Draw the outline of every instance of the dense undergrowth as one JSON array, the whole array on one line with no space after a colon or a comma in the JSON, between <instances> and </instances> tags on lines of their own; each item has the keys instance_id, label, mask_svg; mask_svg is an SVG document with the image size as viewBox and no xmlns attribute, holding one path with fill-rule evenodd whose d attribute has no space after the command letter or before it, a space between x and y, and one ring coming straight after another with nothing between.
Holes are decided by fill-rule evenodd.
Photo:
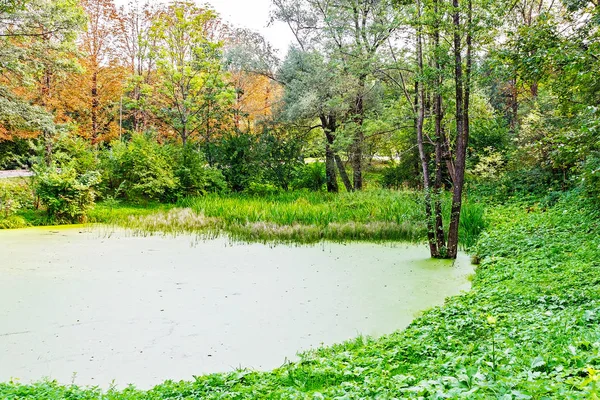
<instances>
[{"instance_id":1,"label":"dense undergrowth","mask_svg":"<svg viewBox=\"0 0 600 400\"><path fill-rule=\"evenodd\" d=\"M518 205L500 206L488 211L489 227L481 237L476 248L477 257L481 260L470 292L447 300L445 305L427 311L405 330L377 339L361 339L303 354L299 362L287 364L271 372L237 371L200 377L188 382L167 382L148 391L139 391L133 388L103 392L98 389L85 389L48 382L31 385L0 384L0 398L89 399L123 400L144 399L336 399L461 398L544 399L597 398L600 360L600 212L576 194L566 195L551 208Z\"/></svg>"}]
</instances>

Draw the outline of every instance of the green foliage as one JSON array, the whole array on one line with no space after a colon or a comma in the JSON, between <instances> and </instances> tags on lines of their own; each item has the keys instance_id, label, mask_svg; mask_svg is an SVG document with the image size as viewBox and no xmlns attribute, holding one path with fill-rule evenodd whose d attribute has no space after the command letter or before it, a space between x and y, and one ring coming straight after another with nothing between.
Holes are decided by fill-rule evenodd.
<instances>
[{"instance_id":1,"label":"green foliage","mask_svg":"<svg viewBox=\"0 0 600 400\"><path fill-rule=\"evenodd\" d=\"M176 194L178 198L193 196L200 196L209 193L214 193L223 192L226 188L226 183L221 171L207 166L203 154L192 146L186 145L175 149L174 165L175 165L174 175L177 180Z\"/></svg>"},{"instance_id":2,"label":"green foliage","mask_svg":"<svg viewBox=\"0 0 600 400\"><path fill-rule=\"evenodd\" d=\"M100 174L94 171L83 174L79 174L75 169L69 168L63 168L60 170L54 168L47 169L38 171L35 182L36 193L42 203L46 208L48 216L52 219L58 221L77 222L81 222L85 221L88 210L95 204L96 193L95 188L100 182Z\"/></svg>"},{"instance_id":3,"label":"green foliage","mask_svg":"<svg viewBox=\"0 0 600 400\"><path fill-rule=\"evenodd\" d=\"M259 136L254 158L258 161L257 166L261 172L261 176L263 181L285 190L289 189L296 175L296 170L303 165L302 158L302 142L301 138L295 137L291 134L283 134L273 131L271 132L266 132Z\"/></svg>"},{"instance_id":4,"label":"green foliage","mask_svg":"<svg viewBox=\"0 0 600 400\"><path fill-rule=\"evenodd\" d=\"M301 143L298 139L284 135L279 135L275 132L266 132L258 136L248 133L226 134L213 149L217 166L221 170L230 189L235 192L247 191L252 183L272 185L285 190L289 188L294 178L295 170L302 165L301 158Z\"/></svg>"},{"instance_id":5,"label":"green foliage","mask_svg":"<svg viewBox=\"0 0 600 400\"><path fill-rule=\"evenodd\" d=\"M327 183L325 167L325 164L320 162L315 162L306 164L296 170L294 179L291 186L295 189L307 189L313 191L322 191Z\"/></svg>"},{"instance_id":6,"label":"green foliage","mask_svg":"<svg viewBox=\"0 0 600 400\"><path fill-rule=\"evenodd\" d=\"M96 170L98 161L97 158L98 154L90 143L81 137L71 135L67 132L63 132L54 139L53 148L53 155L52 160L55 165L60 168L72 168L79 174L85 174L86 172Z\"/></svg>"},{"instance_id":7,"label":"green foliage","mask_svg":"<svg viewBox=\"0 0 600 400\"><path fill-rule=\"evenodd\" d=\"M0 219L7 219L20 210L34 208L35 200L30 182L28 179L2 179L0 182Z\"/></svg>"},{"instance_id":8,"label":"green foliage","mask_svg":"<svg viewBox=\"0 0 600 400\"><path fill-rule=\"evenodd\" d=\"M380 182L381 186L385 188L397 190L406 187L416 187L421 184L419 174L415 174L415 168L413 164L403 159L400 163L389 165L382 169L381 173Z\"/></svg>"},{"instance_id":9,"label":"green foliage","mask_svg":"<svg viewBox=\"0 0 600 400\"><path fill-rule=\"evenodd\" d=\"M253 135L247 134L240 134L238 135L228 135L222 138L221 142L217 150L217 162L231 190L236 191L242 191L249 187L250 183L259 179L259 171L256 167L257 160L255 155L256 139Z\"/></svg>"},{"instance_id":10,"label":"green foliage","mask_svg":"<svg viewBox=\"0 0 600 400\"><path fill-rule=\"evenodd\" d=\"M123 197L130 200L168 200L177 187L178 183L174 173L168 148L157 143L154 139L141 135L135 135L129 143L119 142L113 143L112 148L104 153L102 157L102 167L104 178L106 184L105 191L115 197Z\"/></svg>"},{"instance_id":11,"label":"green foliage","mask_svg":"<svg viewBox=\"0 0 600 400\"><path fill-rule=\"evenodd\" d=\"M583 187L588 196L589 196L597 202L600 203L600 153L596 153L598 154L593 154L588 157L585 163L583 173Z\"/></svg>"},{"instance_id":12,"label":"green foliage","mask_svg":"<svg viewBox=\"0 0 600 400\"><path fill-rule=\"evenodd\" d=\"M507 171L494 178L490 178L478 181L470 187L470 192L478 197L484 198L489 202L500 204L514 200L534 202L545 196L562 190L564 183L562 176L553 174L552 171L538 167L536 168L531 168L512 170Z\"/></svg>"},{"instance_id":13,"label":"green foliage","mask_svg":"<svg viewBox=\"0 0 600 400\"><path fill-rule=\"evenodd\" d=\"M20 169L27 165L30 158L32 158L34 154L33 148L28 140L18 139L10 140L0 141L0 170Z\"/></svg>"},{"instance_id":14,"label":"green foliage","mask_svg":"<svg viewBox=\"0 0 600 400\"><path fill-rule=\"evenodd\" d=\"M272 184L266 183L251 182L249 186L244 192L252 196L258 196L262 197L275 195L281 192L281 189L276 186Z\"/></svg>"}]
</instances>

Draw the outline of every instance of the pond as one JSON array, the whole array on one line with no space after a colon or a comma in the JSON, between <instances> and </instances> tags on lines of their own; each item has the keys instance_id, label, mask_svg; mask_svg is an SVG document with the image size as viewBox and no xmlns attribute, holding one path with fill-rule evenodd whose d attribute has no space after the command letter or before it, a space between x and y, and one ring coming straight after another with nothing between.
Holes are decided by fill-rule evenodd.
<instances>
[{"instance_id":1,"label":"pond","mask_svg":"<svg viewBox=\"0 0 600 400\"><path fill-rule=\"evenodd\" d=\"M468 277L472 268L465 254L453 265L445 261L429 260L426 246L400 244L390 245L358 243L344 244L325 243L309 247L232 244L225 238L204 241L190 236L166 237L135 237L123 231L111 232L85 227L0 231L0 383L17 377L23 383L49 378L68 384L110 386L113 382L121 388L130 382L141 388L148 388L167 379L188 380L194 375L230 371L242 366L267 371L295 358L298 351L341 342L361 335L378 336L406 327L420 311L443 303L444 298L470 288Z\"/></svg>"}]
</instances>

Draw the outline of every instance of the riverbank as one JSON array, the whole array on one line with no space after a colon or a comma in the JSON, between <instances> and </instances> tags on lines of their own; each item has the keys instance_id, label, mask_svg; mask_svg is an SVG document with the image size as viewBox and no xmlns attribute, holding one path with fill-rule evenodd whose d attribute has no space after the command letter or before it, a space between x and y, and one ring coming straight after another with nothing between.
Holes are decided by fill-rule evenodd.
<instances>
[{"instance_id":1,"label":"riverbank","mask_svg":"<svg viewBox=\"0 0 600 400\"><path fill-rule=\"evenodd\" d=\"M270 372L239 371L198 377L194 382L167 382L149 391L138 391L134 389L102 391L47 383L32 385L0 384L0 398L69 398L114 400L192 398L214 399L369 398L510 398L514 399L545 398L590 398L598 393L598 380L600 365L600 263L600 213L576 194L570 193L551 208L511 205L497 207L488 211L489 223L475 250L480 261L471 292L447 299L444 306L427 311L405 330L374 340L363 338L303 354L299 362L289 364Z\"/></svg>"}]
</instances>

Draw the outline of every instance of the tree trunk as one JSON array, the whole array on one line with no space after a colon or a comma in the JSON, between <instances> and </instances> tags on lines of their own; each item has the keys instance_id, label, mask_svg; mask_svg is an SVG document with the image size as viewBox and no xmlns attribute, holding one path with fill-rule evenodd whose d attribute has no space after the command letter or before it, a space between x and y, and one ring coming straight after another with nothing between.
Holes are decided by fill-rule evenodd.
<instances>
[{"instance_id":1,"label":"tree trunk","mask_svg":"<svg viewBox=\"0 0 600 400\"><path fill-rule=\"evenodd\" d=\"M415 84L417 98L416 99L417 112L416 119L416 130L418 147L423 175L423 181L425 196L425 206L427 230L427 234L431 257L435 258L439 257L439 253L436 241L435 229L432 212L431 189L431 181L429 169L429 159L425 147L423 131L423 126L425 118L425 91L423 81L422 83L424 69L423 64L423 50L421 20L421 2L417 0L418 24L416 33L417 45L417 64L419 76Z\"/></svg>"},{"instance_id":2,"label":"tree trunk","mask_svg":"<svg viewBox=\"0 0 600 400\"><path fill-rule=\"evenodd\" d=\"M436 138L435 151L435 165L436 171L434 189L435 202L434 206L435 218L435 231L437 248L439 255L444 255L446 252L445 236L442 209L442 170L444 158L444 148L446 141L442 126L443 120L442 95L443 75L440 60L440 21L438 4L438 0L434 0L434 12L435 16L434 37L434 54L436 75L436 83L434 103L435 127Z\"/></svg>"},{"instance_id":3,"label":"tree trunk","mask_svg":"<svg viewBox=\"0 0 600 400\"><path fill-rule=\"evenodd\" d=\"M351 192L354 190L351 182L347 173L343 162L341 158L338 154L335 154L335 159L338 171L339 172L347 192Z\"/></svg>"},{"instance_id":4,"label":"tree trunk","mask_svg":"<svg viewBox=\"0 0 600 400\"><path fill-rule=\"evenodd\" d=\"M366 85L366 76L362 75L359 78L359 93L356 99L355 110L355 118L356 130L352 147L351 157L353 172L353 187L355 191L359 191L363 189L362 162L364 138L363 126L364 118L364 96Z\"/></svg>"},{"instance_id":5,"label":"tree trunk","mask_svg":"<svg viewBox=\"0 0 600 400\"><path fill-rule=\"evenodd\" d=\"M330 144L326 142L326 171L327 191L331 193L335 193L339 192L339 187L338 187L336 170L335 159L335 154Z\"/></svg>"},{"instance_id":6,"label":"tree trunk","mask_svg":"<svg viewBox=\"0 0 600 400\"><path fill-rule=\"evenodd\" d=\"M323 130L325 134L326 138L325 150L326 156L326 176L327 190L328 192L337 193L339 190L337 179L335 161L335 153L333 148L333 144L335 139L333 132L335 132L335 118L331 115L328 117L321 114L320 118Z\"/></svg>"},{"instance_id":7,"label":"tree trunk","mask_svg":"<svg viewBox=\"0 0 600 400\"><path fill-rule=\"evenodd\" d=\"M99 133L98 110L99 106L98 83L98 73L96 68L95 69L92 75L91 101L91 116L92 130L91 134L93 143L96 144L98 140Z\"/></svg>"},{"instance_id":8,"label":"tree trunk","mask_svg":"<svg viewBox=\"0 0 600 400\"><path fill-rule=\"evenodd\" d=\"M460 215L462 207L462 196L464 185L464 181L466 158L466 151L468 143L469 131L470 80L472 60L472 37L471 33L472 15L472 7L471 0L468 0L467 45L467 55L465 76L463 79L463 70L461 48L460 15L459 4L459 0L453 0L454 12L453 16L454 32L455 83L456 88L456 113L457 135L456 147L455 180L453 190L450 224L448 239L448 258L456 259L458 251Z\"/></svg>"}]
</instances>

